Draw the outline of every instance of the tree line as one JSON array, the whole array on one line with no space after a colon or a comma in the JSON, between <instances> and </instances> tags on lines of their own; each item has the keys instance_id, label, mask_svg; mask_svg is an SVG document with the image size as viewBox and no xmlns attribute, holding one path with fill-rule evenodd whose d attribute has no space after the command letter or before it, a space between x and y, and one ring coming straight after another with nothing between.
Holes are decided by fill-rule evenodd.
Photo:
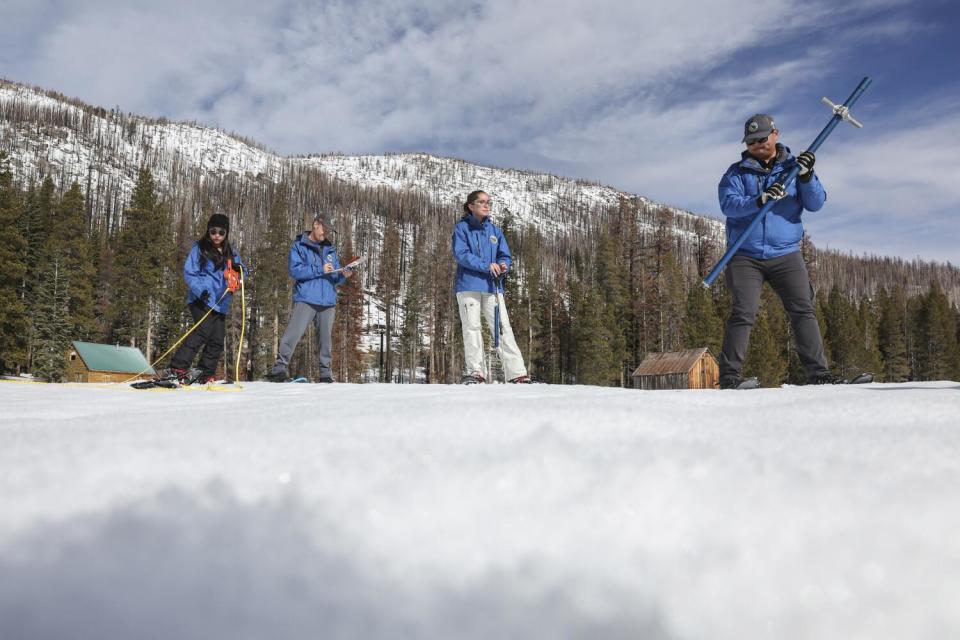
<instances>
[{"instance_id":1,"label":"tree line","mask_svg":"<svg viewBox=\"0 0 960 640\"><path fill-rule=\"evenodd\" d=\"M0 368L54 381L63 379L70 340L136 345L152 362L189 328L181 263L210 213L221 211L231 216L231 242L250 267L250 286L231 309L223 369L226 376L255 380L272 364L291 304L291 282L285 270L290 242L318 209L333 217L340 258L368 255L368 266L341 288L334 334L334 374L340 381L455 382L463 362L460 327L452 285L455 266L450 251L450 232L460 213L456 203L437 203L419 193L347 184L314 172L292 172L279 181L244 182L229 177L159 186L149 168L141 167L132 196L110 217L93 207L80 184L57 185L50 176L26 184L16 183L5 159L0 159ZM532 375L551 383L631 386L630 374L647 353L705 346L718 355L730 296L721 282L708 291L698 283L723 250L712 226L705 220L679 230L669 209L626 197L618 205L594 217L582 232L546 232L502 210L496 214L514 253L514 271L505 284L511 322ZM960 379L959 311L935 276L921 289L907 276L845 290L840 279L821 276L851 258L817 250L808 239L803 248L815 283L818 312L831 366L840 376L872 371L885 381ZM766 289L743 373L758 376L765 385L803 381L803 371L793 351L789 323L776 297ZM312 332L297 350L289 370L305 375L316 375ZM232 371L238 347L241 353L240 372ZM239 345L241 320L246 323L244 343Z\"/></svg>"}]
</instances>

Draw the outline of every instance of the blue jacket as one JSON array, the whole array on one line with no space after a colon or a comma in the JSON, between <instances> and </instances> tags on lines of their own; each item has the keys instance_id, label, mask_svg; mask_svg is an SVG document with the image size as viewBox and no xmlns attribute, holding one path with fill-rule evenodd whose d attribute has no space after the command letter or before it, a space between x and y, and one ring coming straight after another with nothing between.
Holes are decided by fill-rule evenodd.
<instances>
[{"instance_id":1,"label":"blue jacket","mask_svg":"<svg viewBox=\"0 0 960 640\"><path fill-rule=\"evenodd\" d=\"M817 211L824 205L826 194L815 172L810 181L805 183L797 179L787 188L787 195L776 203L737 251L737 255L745 255L757 259L767 259L779 257L799 250L803 231L801 216L804 210ZM730 166L720 181L718 188L719 202L723 213L726 217L726 230L728 246L736 242L758 212L757 198L769 186L782 179L783 175L795 166L796 160L788 148L778 143L776 160L769 170L745 151L742 155L742 160Z\"/></svg>"},{"instance_id":2,"label":"blue jacket","mask_svg":"<svg viewBox=\"0 0 960 640\"><path fill-rule=\"evenodd\" d=\"M508 268L512 265L512 258L507 242L500 229L487 219L481 224L474 215L466 215L455 225L452 237L452 253L458 265L456 273L455 292L469 291L493 293L495 289L494 279L488 268L491 263L506 264Z\"/></svg>"},{"instance_id":3,"label":"blue jacket","mask_svg":"<svg viewBox=\"0 0 960 640\"><path fill-rule=\"evenodd\" d=\"M217 268L211 260L204 259L201 267L201 255L199 243L195 242L184 264L184 279L188 288L187 303L190 304L202 298L205 291L208 295L206 305L215 311L224 314L228 313L233 294L227 293L221 301L217 304L220 297L227 289L223 271L225 264ZM236 264L242 266L244 278L248 277L248 272L239 255L234 253L232 260Z\"/></svg>"},{"instance_id":4,"label":"blue jacket","mask_svg":"<svg viewBox=\"0 0 960 640\"><path fill-rule=\"evenodd\" d=\"M324 264L331 264L335 270L340 267L336 250L330 242L326 240L319 244L311 240L307 231L297 237L290 249L288 260L288 274L296 281L294 289L293 301L325 306L335 306L337 297L336 287L345 282L346 278L341 272L324 274Z\"/></svg>"}]
</instances>

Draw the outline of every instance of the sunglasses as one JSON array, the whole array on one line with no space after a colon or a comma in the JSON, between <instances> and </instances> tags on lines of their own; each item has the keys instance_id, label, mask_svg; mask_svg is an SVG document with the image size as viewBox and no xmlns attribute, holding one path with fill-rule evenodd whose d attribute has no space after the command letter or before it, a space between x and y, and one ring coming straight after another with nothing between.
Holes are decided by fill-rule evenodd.
<instances>
[{"instance_id":1,"label":"sunglasses","mask_svg":"<svg viewBox=\"0 0 960 640\"><path fill-rule=\"evenodd\" d=\"M768 140L769 136L767 136L760 139L753 140L751 141L747 141L746 144L747 146L751 146L764 143Z\"/></svg>"},{"instance_id":2,"label":"sunglasses","mask_svg":"<svg viewBox=\"0 0 960 640\"><path fill-rule=\"evenodd\" d=\"M218 236L225 237L227 234L227 230L222 228L216 227L211 227L208 231L209 235L214 236Z\"/></svg>"}]
</instances>

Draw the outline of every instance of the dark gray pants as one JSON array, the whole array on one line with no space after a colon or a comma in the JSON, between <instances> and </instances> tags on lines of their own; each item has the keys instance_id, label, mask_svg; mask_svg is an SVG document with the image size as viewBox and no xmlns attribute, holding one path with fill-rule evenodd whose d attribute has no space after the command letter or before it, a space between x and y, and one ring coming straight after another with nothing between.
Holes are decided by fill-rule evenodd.
<instances>
[{"instance_id":1,"label":"dark gray pants","mask_svg":"<svg viewBox=\"0 0 960 640\"><path fill-rule=\"evenodd\" d=\"M318 305L302 302L295 302L293 306L287 327L280 341L278 357L271 372L285 374L291 357L297 344L302 337L310 322L314 322L317 344L317 352L320 378L331 377L331 366L332 332L335 314L335 307Z\"/></svg>"},{"instance_id":2,"label":"dark gray pants","mask_svg":"<svg viewBox=\"0 0 960 640\"><path fill-rule=\"evenodd\" d=\"M812 286L800 251L769 260L758 260L742 255L735 255L726 267L725 279L732 296L731 313L726 325L722 351L719 361L721 379L740 376L748 345L749 337L759 306L763 283L767 280L780 298L789 317L796 342L797 351L809 379L829 372L819 326L815 313Z\"/></svg>"}]
</instances>

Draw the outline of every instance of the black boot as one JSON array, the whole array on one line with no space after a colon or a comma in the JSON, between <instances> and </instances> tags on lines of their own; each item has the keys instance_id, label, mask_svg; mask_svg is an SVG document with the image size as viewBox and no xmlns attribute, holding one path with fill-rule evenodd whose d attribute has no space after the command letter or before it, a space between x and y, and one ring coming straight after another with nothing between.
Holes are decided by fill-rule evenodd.
<instances>
[{"instance_id":1,"label":"black boot","mask_svg":"<svg viewBox=\"0 0 960 640\"><path fill-rule=\"evenodd\" d=\"M760 387L758 378L754 377L750 377L745 379L738 375L726 376L720 379L720 388L725 390L730 389L745 390L752 389L756 389Z\"/></svg>"}]
</instances>

